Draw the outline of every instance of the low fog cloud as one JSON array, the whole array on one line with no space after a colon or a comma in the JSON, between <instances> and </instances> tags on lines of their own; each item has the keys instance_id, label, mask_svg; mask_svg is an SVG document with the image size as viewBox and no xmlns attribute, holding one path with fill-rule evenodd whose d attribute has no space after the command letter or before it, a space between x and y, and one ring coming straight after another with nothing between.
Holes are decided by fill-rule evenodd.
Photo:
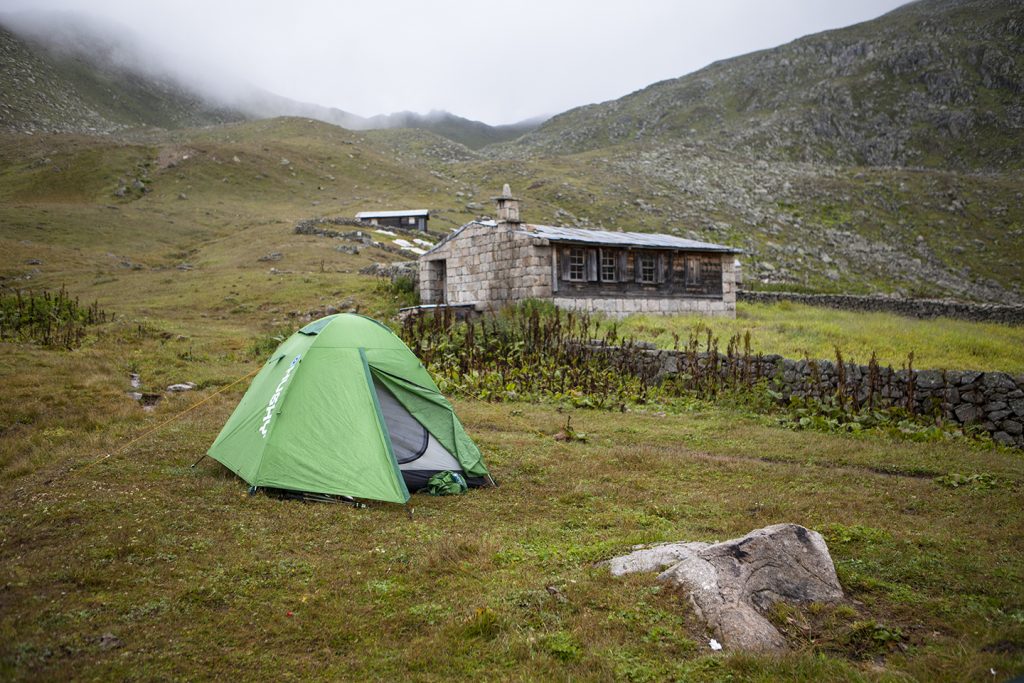
<instances>
[{"instance_id":1,"label":"low fog cloud","mask_svg":"<svg viewBox=\"0 0 1024 683\"><path fill-rule=\"evenodd\" d=\"M438 108L496 125L621 96L660 80L681 76L720 59L781 44L807 34L871 19L902 4L901 0L862 0L856 3L836 3L819 0L719 0L715 2L656 0L594 3L577 0L486 3L458 0L434 3L399 0L372 3L311 0L236 3L189 0L166 3L142 3L119 0L0 0L2 14L37 32L73 43L76 22L84 22L113 62L126 62L152 72L171 73L228 102L250 84L290 98L338 108L365 116L404 110L424 112Z\"/></svg>"}]
</instances>

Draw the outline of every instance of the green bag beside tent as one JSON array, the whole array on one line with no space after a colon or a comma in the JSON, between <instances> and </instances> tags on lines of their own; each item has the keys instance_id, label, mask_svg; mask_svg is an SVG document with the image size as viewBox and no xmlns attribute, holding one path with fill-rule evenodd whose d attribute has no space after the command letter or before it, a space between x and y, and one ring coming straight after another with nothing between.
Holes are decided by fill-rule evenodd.
<instances>
[{"instance_id":1,"label":"green bag beside tent","mask_svg":"<svg viewBox=\"0 0 1024 683\"><path fill-rule=\"evenodd\" d=\"M462 474L471 487L485 484L489 475L479 450L466 433L453 410L418 359L389 328L369 318L352 314L335 314L310 323L281 344L256 377L207 453L253 486L405 503L411 492L424 488L431 476L444 470Z\"/></svg>"},{"instance_id":2,"label":"green bag beside tent","mask_svg":"<svg viewBox=\"0 0 1024 683\"><path fill-rule=\"evenodd\" d=\"M430 495L437 496L460 495L467 491L468 486L465 480L460 474L450 471L444 471L437 473L430 477L424 490Z\"/></svg>"}]
</instances>

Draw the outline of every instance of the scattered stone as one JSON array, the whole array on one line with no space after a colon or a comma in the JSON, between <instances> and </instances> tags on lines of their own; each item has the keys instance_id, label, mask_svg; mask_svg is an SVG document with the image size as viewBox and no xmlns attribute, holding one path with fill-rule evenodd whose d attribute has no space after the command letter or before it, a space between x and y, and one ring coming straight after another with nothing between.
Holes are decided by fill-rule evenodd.
<instances>
[{"instance_id":1,"label":"scattered stone","mask_svg":"<svg viewBox=\"0 0 1024 683\"><path fill-rule=\"evenodd\" d=\"M198 386L193 382L185 382L183 383L177 383L170 385L166 387L166 391L174 393L180 392L184 392L193 390Z\"/></svg>"},{"instance_id":2,"label":"scattered stone","mask_svg":"<svg viewBox=\"0 0 1024 683\"><path fill-rule=\"evenodd\" d=\"M844 598L826 543L820 534L795 524L778 524L750 532L745 536L720 543L676 543L638 549L628 555L612 559L607 564L614 576L669 567L658 576L658 580L676 586L686 592L698 615L708 623L725 646L734 649L754 651L785 651L788 647L785 637L762 615L776 602L813 603L835 603Z\"/></svg>"},{"instance_id":3,"label":"scattered stone","mask_svg":"<svg viewBox=\"0 0 1024 683\"><path fill-rule=\"evenodd\" d=\"M177 200L185 200L189 199L186 193L183 192L178 194L177 198L179 199Z\"/></svg>"},{"instance_id":4,"label":"scattered stone","mask_svg":"<svg viewBox=\"0 0 1024 683\"><path fill-rule=\"evenodd\" d=\"M273 252L260 257L257 260L261 262L266 262L279 261L283 258L283 254L280 252Z\"/></svg>"},{"instance_id":5,"label":"scattered stone","mask_svg":"<svg viewBox=\"0 0 1024 683\"><path fill-rule=\"evenodd\" d=\"M190 271L194 269L194 265L189 263L180 263L176 268L181 271Z\"/></svg>"},{"instance_id":6,"label":"scattered stone","mask_svg":"<svg viewBox=\"0 0 1024 683\"><path fill-rule=\"evenodd\" d=\"M99 639L99 645L100 649L105 650L117 649L123 646L123 644L121 640L113 634L108 632L101 635Z\"/></svg>"},{"instance_id":7,"label":"scattered stone","mask_svg":"<svg viewBox=\"0 0 1024 683\"><path fill-rule=\"evenodd\" d=\"M567 603L568 599L560 588L554 585L545 586L547 591L556 601L563 603Z\"/></svg>"},{"instance_id":8,"label":"scattered stone","mask_svg":"<svg viewBox=\"0 0 1024 683\"><path fill-rule=\"evenodd\" d=\"M34 258L30 259L29 259L25 262L26 264L27 265L42 265L42 261L38 259Z\"/></svg>"}]
</instances>

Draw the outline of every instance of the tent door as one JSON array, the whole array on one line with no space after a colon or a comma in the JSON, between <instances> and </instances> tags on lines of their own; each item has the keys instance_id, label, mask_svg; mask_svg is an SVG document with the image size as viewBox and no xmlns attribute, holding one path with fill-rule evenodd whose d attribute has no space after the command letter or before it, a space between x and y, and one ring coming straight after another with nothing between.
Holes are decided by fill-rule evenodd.
<instances>
[{"instance_id":1,"label":"tent door","mask_svg":"<svg viewBox=\"0 0 1024 683\"><path fill-rule=\"evenodd\" d=\"M385 422L392 442L392 448L400 470L410 491L414 491L425 486L427 479L435 473L442 471L450 471L464 473L457 459L419 423L383 385L374 380L374 386Z\"/></svg>"}]
</instances>

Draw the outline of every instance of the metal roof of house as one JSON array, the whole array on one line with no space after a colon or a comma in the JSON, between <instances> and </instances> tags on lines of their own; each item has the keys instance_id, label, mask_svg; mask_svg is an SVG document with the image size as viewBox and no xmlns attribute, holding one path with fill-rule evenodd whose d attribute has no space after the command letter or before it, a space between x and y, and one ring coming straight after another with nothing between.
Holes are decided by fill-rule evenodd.
<instances>
[{"instance_id":1,"label":"metal roof of house","mask_svg":"<svg viewBox=\"0 0 1024 683\"><path fill-rule=\"evenodd\" d=\"M528 224L520 232L552 241L617 246L631 246L635 247L733 253L741 253L741 250L733 247L687 239L663 234L628 232L618 232Z\"/></svg>"},{"instance_id":2,"label":"metal roof of house","mask_svg":"<svg viewBox=\"0 0 1024 683\"><path fill-rule=\"evenodd\" d=\"M356 214L355 218L359 220L366 218L386 218L414 216L416 217L429 215L429 210L408 210L386 211L372 211L360 212Z\"/></svg>"}]
</instances>

